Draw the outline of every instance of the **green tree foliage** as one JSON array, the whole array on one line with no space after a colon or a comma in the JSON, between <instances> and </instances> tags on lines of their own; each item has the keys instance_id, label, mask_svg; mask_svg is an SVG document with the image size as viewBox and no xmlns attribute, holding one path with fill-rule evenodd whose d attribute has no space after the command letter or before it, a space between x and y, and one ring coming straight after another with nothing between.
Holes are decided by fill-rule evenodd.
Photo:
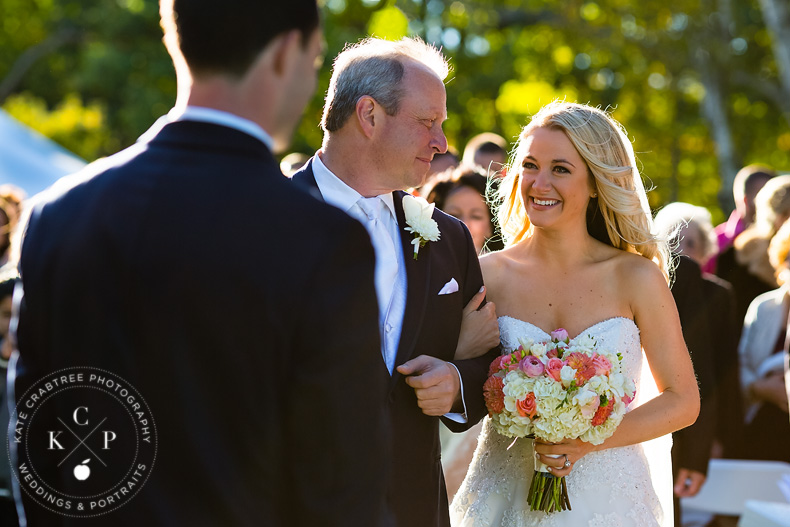
<instances>
[{"instance_id":1,"label":"green tree foliage","mask_svg":"<svg viewBox=\"0 0 790 527\"><path fill-rule=\"evenodd\" d=\"M513 141L536 109L556 98L583 102L610 109L632 136L644 177L656 187L650 198L654 208L676 199L709 207L720 220L731 205L729 186L735 170L744 163L765 162L784 172L790 170L790 96L780 84L781 64L774 59L774 37L782 28L766 28L758 0L679 0L670 3L594 0L322 0L327 51L317 91L294 138L293 150L309 153L320 147L322 134L318 125L332 60L346 44L372 34L386 39L415 34L442 47L454 68L447 85L449 118L444 128L451 144L461 149L469 137L483 131L494 131ZM71 140L67 129L59 131L59 140L76 151L104 155L127 145L172 105L175 98L175 76L161 40L156 1L124 0L102 3L85 0L0 0L0 103L22 115L24 105L56 113L68 99L82 108L86 117L101 112L100 126L75 126ZM89 144L83 150L74 145L81 142Z\"/></svg>"}]
</instances>

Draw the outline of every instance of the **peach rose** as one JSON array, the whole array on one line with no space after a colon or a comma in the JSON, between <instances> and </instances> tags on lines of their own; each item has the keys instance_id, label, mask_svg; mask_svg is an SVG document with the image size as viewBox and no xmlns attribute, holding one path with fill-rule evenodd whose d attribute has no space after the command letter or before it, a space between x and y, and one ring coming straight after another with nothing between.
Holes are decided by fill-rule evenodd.
<instances>
[{"instance_id":1,"label":"peach rose","mask_svg":"<svg viewBox=\"0 0 790 527\"><path fill-rule=\"evenodd\" d=\"M518 413L523 417L529 417L530 419L534 418L537 412L536 403L536 398L533 392L529 392L524 398L517 401L516 405Z\"/></svg>"}]
</instances>

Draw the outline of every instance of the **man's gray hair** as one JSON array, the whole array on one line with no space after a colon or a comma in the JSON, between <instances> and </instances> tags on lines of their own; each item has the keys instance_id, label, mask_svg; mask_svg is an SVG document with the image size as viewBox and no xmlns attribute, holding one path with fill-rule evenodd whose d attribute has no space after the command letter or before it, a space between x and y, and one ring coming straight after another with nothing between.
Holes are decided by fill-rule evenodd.
<instances>
[{"instance_id":1,"label":"man's gray hair","mask_svg":"<svg viewBox=\"0 0 790 527\"><path fill-rule=\"evenodd\" d=\"M406 38L396 41L390 41L374 38L368 38L345 48L334 61L333 71L326 97L321 125L325 133L339 130L355 111L356 104L361 97L368 95L382 106L388 115L395 115L398 111L404 90L401 81L408 61L424 66L435 73L441 81L447 77L450 68L441 51L418 38Z\"/></svg>"}]
</instances>

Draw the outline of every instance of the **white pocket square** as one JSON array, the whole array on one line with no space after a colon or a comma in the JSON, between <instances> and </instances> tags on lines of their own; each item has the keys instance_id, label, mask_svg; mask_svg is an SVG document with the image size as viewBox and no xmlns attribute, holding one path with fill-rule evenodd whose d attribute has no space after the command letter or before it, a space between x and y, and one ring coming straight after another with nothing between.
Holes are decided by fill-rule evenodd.
<instances>
[{"instance_id":1,"label":"white pocket square","mask_svg":"<svg viewBox=\"0 0 790 527\"><path fill-rule=\"evenodd\" d=\"M450 281L445 284L439 292L438 295L444 295L454 293L458 291L459 287L457 282L453 277Z\"/></svg>"}]
</instances>

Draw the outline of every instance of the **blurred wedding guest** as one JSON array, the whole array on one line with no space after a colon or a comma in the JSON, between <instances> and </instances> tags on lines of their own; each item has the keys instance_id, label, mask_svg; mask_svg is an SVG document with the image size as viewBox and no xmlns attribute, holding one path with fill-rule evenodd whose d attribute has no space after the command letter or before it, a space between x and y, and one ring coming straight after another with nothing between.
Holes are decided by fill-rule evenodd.
<instances>
[{"instance_id":1,"label":"blurred wedding guest","mask_svg":"<svg viewBox=\"0 0 790 527\"><path fill-rule=\"evenodd\" d=\"M719 255L730 250L728 255L724 257L724 266L731 265L729 261L732 257L731 249L734 239L753 223L755 218L755 198L766 182L776 176L775 171L765 165L755 164L744 166L736 175L732 189L735 206L727 221L716 226L715 230L717 246L716 254L709 260L703 268L707 272L715 272Z\"/></svg>"},{"instance_id":2,"label":"blurred wedding guest","mask_svg":"<svg viewBox=\"0 0 790 527\"><path fill-rule=\"evenodd\" d=\"M0 198L11 204L15 207L15 214L18 219L21 214L22 203L27 196L24 190L12 184L4 184L0 186Z\"/></svg>"},{"instance_id":3,"label":"blurred wedding guest","mask_svg":"<svg viewBox=\"0 0 790 527\"><path fill-rule=\"evenodd\" d=\"M728 284L722 280L702 273L701 266L715 250L715 241L709 213L706 209L686 203L675 202L667 205L656 214L655 225L660 235L668 239L676 257L676 267L671 290L676 303L684 337L692 359L699 384L701 401L700 414L694 424L673 434L672 460L674 472L675 524L681 526L681 503L679 498L695 496L700 490L706 479L709 460L712 454L715 439L722 436L716 431L721 416L723 428L740 428L740 414L730 405L722 406L722 398L730 399L728 393L735 392L735 403L740 403L739 391L731 388L737 385L737 336L733 334L734 302ZM736 381L728 381L733 372Z\"/></svg>"},{"instance_id":4,"label":"blurred wedding guest","mask_svg":"<svg viewBox=\"0 0 790 527\"><path fill-rule=\"evenodd\" d=\"M732 284L736 300L736 319L741 325L751 301L759 295L777 287L775 271L768 258L768 246L771 239L780 227L790 215L790 175L782 175L769 180L757 194L754 201L755 207L755 221L734 240L733 247L720 255L718 261L716 275Z\"/></svg>"},{"instance_id":5,"label":"blurred wedding guest","mask_svg":"<svg viewBox=\"0 0 790 527\"><path fill-rule=\"evenodd\" d=\"M743 332L739 345L742 389L748 403L745 416L748 450L744 453L747 458L790 462L790 449L787 444L790 433L787 393L784 377L784 348L787 335L787 323L790 310L790 263L787 258L790 253L790 222L786 222L772 239L768 250L771 262L775 267L779 287L756 297L749 307L744 323Z\"/></svg>"},{"instance_id":6,"label":"blurred wedding guest","mask_svg":"<svg viewBox=\"0 0 790 527\"><path fill-rule=\"evenodd\" d=\"M468 166L476 166L485 170L486 174L499 177L502 177L501 171L504 167L507 161L508 149L508 143L503 137L497 134L489 132L485 132L477 135L471 138L466 145L463 152L462 163Z\"/></svg>"},{"instance_id":7,"label":"blurred wedding guest","mask_svg":"<svg viewBox=\"0 0 790 527\"><path fill-rule=\"evenodd\" d=\"M23 243L20 264L24 295L18 317L15 390L18 397L46 376L63 368L88 367L110 372L138 390L150 409L159 443L138 441L138 456L156 463L146 465L129 504L87 522L95 525L374 526L386 524L385 474L390 451L384 405L388 376L381 363L374 275L374 252L364 227L344 213L315 199L284 177L273 154L285 149L317 82L316 64L324 46L316 1L261 2L257 0L161 0L160 9L165 44L176 68L178 92L175 107L128 149L91 165L43 195L31 214ZM23 507L30 526L74 525L80 522L43 507L20 477ZM64 495L85 496L84 484L52 461L37 463L37 474ZM50 422L75 411L55 397L35 418ZM64 433L61 440L87 457L86 449ZM262 233L277 232L277 243L260 243Z\"/></svg>"},{"instance_id":8,"label":"blurred wedding guest","mask_svg":"<svg viewBox=\"0 0 790 527\"><path fill-rule=\"evenodd\" d=\"M714 351L712 396L708 398L715 407L716 419L716 428L714 448L712 453L713 457L739 457L743 438L743 402L740 392L731 388L740 384L737 349L741 321L737 318L734 292L731 284L715 275L703 272L701 285L702 289L701 296L692 302L705 310L712 325L708 335ZM660 232L674 236L677 253L690 257L701 269L716 251L716 240L709 211L705 208L679 202L667 205L656 215L656 222ZM673 292L680 291L680 287L673 287Z\"/></svg>"},{"instance_id":9,"label":"blurred wedding guest","mask_svg":"<svg viewBox=\"0 0 790 527\"><path fill-rule=\"evenodd\" d=\"M20 208L20 204L4 199L6 198L0 197L0 267L6 264L11 257L12 235L18 221Z\"/></svg>"},{"instance_id":10,"label":"blurred wedding guest","mask_svg":"<svg viewBox=\"0 0 790 527\"><path fill-rule=\"evenodd\" d=\"M11 304L14 287L16 281L13 277L0 282L0 430L4 431L2 438L6 437L5 431L8 430L10 405L7 397L6 382L8 362L12 351L11 340L8 335L11 318ZM8 455L0 455L0 525L12 527L18 525L18 519L12 493L12 476Z\"/></svg>"},{"instance_id":11,"label":"blurred wedding guest","mask_svg":"<svg viewBox=\"0 0 790 527\"><path fill-rule=\"evenodd\" d=\"M286 177L290 177L305 165L304 164L311 158L307 155L299 152L292 152L283 157L280 163L280 169Z\"/></svg>"},{"instance_id":12,"label":"blurred wedding guest","mask_svg":"<svg viewBox=\"0 0 790 527\"><path fill-rule=\"evenodd\" d=\"M426 179L426 183L430 181L435 175L443 173L458 166L459 162L457 149L449 145L447 151L443 153L439 153L435 154L430 166Z\"/></svg>"},{"instance_id":13,"label":"blurred wedding guest","mask_svg":"<svg viewBox=\"0 0 790 527\"><path fill-rule=\"evenodd\" d=\"M427 193L426 198L429 202L435 203L437 208L459 219L465 223L471 234L477 253L481 254L502 249L503 245L501 237L495 234L496 230L495 216L486 200L487 185L489 180L479 167L470 167L463 165L454 171L446 174L434 181L430 187L423 187Z\"/></svg>"}]
</instances>

